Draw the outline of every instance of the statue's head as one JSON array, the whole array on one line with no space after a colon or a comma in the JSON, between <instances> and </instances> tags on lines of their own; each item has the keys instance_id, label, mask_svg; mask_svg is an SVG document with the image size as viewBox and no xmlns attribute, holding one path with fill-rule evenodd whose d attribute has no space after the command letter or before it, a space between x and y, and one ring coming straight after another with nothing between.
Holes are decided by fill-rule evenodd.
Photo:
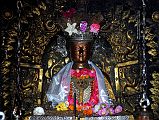
<instances>
[{"instance_id":1,"label":"statue's head","mask_svg":"<svg viewBox=\"0 0 159 120\"><path fill-rule=\"evenodd\" d=\"M93 37L91 35L87 34L81 34L79 35L75 34L77 35L72 36L69 43L70 53L71 60L74 61L75 64L77 65L76 68L82 67L86 67L84 66L86 65L88 60L90 59L92 55L92 51Z\"/></svg>"},{"instance_id":2,"label":"statue's head","mask_svg":"<svg viewBox=\"0 0 159 120\"><path fill-rule=\"evenodd\" d=\"M87 61L91 58L97 58L96 62L97 61L101 58L96 57L95 55L105 56L106 55L111 52L102 52L104 51L108 48L105 47L107 46L105 43L106 40L104 38L102 41L101 37L102 38L99 33L100 28L100 24L96 23L94 23L90 25L85 21L81 21L81 22L78 26L77 23L67 23L67 29L66 27L65 31L66 32L62 31L63 35L63 37L59 35L57 41L57 46L54 47L56 51L61 53L62 57L67 57L68 55L67 53L69 52L70 53L69 58L70 56L70 60L74 61L74 65L75 63L78 67L75 68L84 67L85 64L86 66ZM67 50L66 48L67 45ZM77 24L77 28L76 26Z\"/></svg>"}]
</instances>

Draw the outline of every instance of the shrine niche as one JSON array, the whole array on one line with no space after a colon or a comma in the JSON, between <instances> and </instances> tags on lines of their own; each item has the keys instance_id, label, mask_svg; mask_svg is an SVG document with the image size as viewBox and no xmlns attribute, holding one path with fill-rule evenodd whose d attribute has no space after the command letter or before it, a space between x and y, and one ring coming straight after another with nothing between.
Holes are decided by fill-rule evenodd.
<instances>
[{"instance_id":1,"label":"shrine niche","mask_svg":"<svg viewBox=\"0 0 159 120\"><path fill-rule=\"evenodd\" d=\"M94 70L92 66L96 66L100 70L104 77L104 83L109 94L109 97L106 101L111 98L114 108L121 104L123 111L116 116L125 115L125 119L131 119L136 118L142 109L140 105L140 101L146 88L147 94L151 104L151 105L145 107L153 111L156 120L158 117L158 97L155 96L158 90L158 68L158 12L156 11L149 13L146 17L145 25L141 25L143 18L143 5L142 1L138 3L134 1L115 1L113 2L108 0L104 1L91 0L69 1L53 1L49 0L43 2L39 1L37 3L26 1L17 1L17 11L11 11L7 9L3 11L2 23L9 26L5 28L2 28L1 35L2 36L1 43L1 49L2 53L1 64L2 86L0 87L1 93L0 99L2 110L6 115L6 119L12 119L18 116L24 119L32 118L30 119L37 119L33 114L37 112L34 108L41 107L45 110L45 115L50 115L53 117L39 118L40 119L54 119L59 115L65 117L69 116L71 120L75 113L75 111L57 111L56 107L52 105L52 101L49 102L48 97L46 96L53 77L65 66L74 61L80 64L74 64L72 69L83 68L88 68L88 70ZM82 103L87 103L91 95L90 93L94 91L93 84L93 79L89 78L83 81L75 79L70 82L70 94L74 100L74 91L77 91L76 99ZM79 42L71 42L72 38L70 36L71 32L66 30L69 25L67 23L71 25L76 24L75 28L80 29L80 26L87 24L88 28L94 23L98 23L100 27L93 35L93 39L89 36L75 36L74 39L82 39L87 41L83 43ZM92 52L88 55L90 64L84 64L83 61L75 61L75 51L83 56L87 50ZM86 119L93 119L92 115L97 116L97 114L89 115L76 111L77 117L81 118L90 116ZM88 38L91 38L93 42L87 42ZM147 86L145 86L145 74L147 74L146 82ZM143 61L147 64L146 69L144 67ZM143 52L144 51L146 55L146 59L144 59ZM142 36L144 36L144 43L142 40ZM79 58L79 60L85 59L83 57ZM147 73L143 72L143 69L145 69ZM90 44L92 46L87 49ZM115 120L116 115L115 113L114 118ZM69 48L73 45L72 49ZM148 12L146 8L145 12Z\"/></svg>"}]
</instances>

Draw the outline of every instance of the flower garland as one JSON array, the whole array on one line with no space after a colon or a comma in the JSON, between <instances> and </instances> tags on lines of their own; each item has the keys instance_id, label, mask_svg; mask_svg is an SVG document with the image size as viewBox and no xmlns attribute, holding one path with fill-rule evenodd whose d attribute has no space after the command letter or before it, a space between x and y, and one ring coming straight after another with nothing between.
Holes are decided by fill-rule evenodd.
<instances>
[{"instance_id":1,"label":"flower garland","mask_svg":"<svg viewBox=\"0 0 159 120\"><path fill-rule=\"evenodd\" d=\"M71 69L71 76L72 78L76 78L82 80L90 78L91 78L95 79L93 81L91 96L89 100L85 103L83 104L78 102L80 101L76 100L77 111L84 111L82 112L86 115L91 115L93 113L92 109L94 106L95 105L99 102L98 93L98 87L96 78L96 74L94 70L86 69L88 68L84 68L82 69L76 69L78 70ZM74 100L72 96L72 92L68 97L69 106L70 110L73 110L74 108Z\"/></svg>"},{"instance_id":2,"label":"flower garland","mask_svg":"<svg viewBox=\"0 0 159 120\"><path fill-rule=\"evenodd\" d=\"M83 104L76 100L76 110L79 111L83 112L85 115L89 116L93 114L95 114L99 116L113 115L118 113L122 112L122 107L119 105L115 107L110 105L106 103L99 103L99 94L97 81L96 74L95 70L92 70L85 68L81 69L76 69L78 70L71 69L71 71L70 73L72 78L75 78L81 80L87 79L89 78L94 79L93 81L90 99L85 103ZM70 110L74 110L74 99L72 95L72 89L70 86L70 94L68 96L68 101L64 102L60 102L56 107L57 111L63 111Z\"/></svg>"}]
</instances>

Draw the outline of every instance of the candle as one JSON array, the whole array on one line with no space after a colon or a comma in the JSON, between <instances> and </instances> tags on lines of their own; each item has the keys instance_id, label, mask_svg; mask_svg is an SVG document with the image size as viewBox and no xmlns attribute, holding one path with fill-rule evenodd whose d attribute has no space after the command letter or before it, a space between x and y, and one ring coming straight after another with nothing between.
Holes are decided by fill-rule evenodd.
<instances>
[{"instance_id":1,"label":"candle","mask_svg":"<svg viewBox=\"0 0 159 120\"><path fill-rule=\"evenodd\" d=\"M76 93L74 93L74 115L76 118Z\"/></svg>"}]
</instances>

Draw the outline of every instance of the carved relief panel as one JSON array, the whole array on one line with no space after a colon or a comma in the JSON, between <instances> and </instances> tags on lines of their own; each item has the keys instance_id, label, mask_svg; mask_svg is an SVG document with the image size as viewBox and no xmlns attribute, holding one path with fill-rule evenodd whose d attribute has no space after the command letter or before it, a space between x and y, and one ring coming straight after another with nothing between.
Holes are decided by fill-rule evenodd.
<instances>
[{"instance_id":1,"label":"carved relief panel","mask_svg":"<svg viewBox=\"0 0 159 120\"><path fill-rule=\"evenodd\" d=\"M25 1L20 20L21 30L20 37L21 41L20 52L20 86L20 93L24 107L26 111L25 115L31 114L33 107L43 105L48 109L50 107L46 105L47 101L45 94L52 76L58 72L64 65L70 61L69 56L61 57L61 49L57 49L58 40L58 35L61 35L62 29L61 24L56 23L61 20L59 17L59 12L63 10L63 6L68 2L64 1L55 1L54 7L52 3L53 2L47 3L40 2L37 6L31 6ZM139 15L135 8L131 6L128 1L130 8L128 10L128 6L118 5L113 8L111 7L106 9L105 12L99 13L98 14L102 15L103 19L101 23L101 31L102 41L100 37L95 45L101 45L101 48L96 48L99 50L94 50L94 53L92 59L103 72L108 73L110 78L111 86L115 94L117 101L122 103L126 109L126 111L133 113L138 102L138 98L140 97L141 89L140 83L142 82L141 78L139 60L140 56L139 45L138 33ZM2 63L3 70L3 79L5 79L2 83L7 83L9 86L7 75L9 68L7 67L11 65L12 60L7 58L11 58L13 54L10 54L10 51L14 51L16 47L16 39L15 39L18 35L18 23L11 26L15 29L8 29L8 36L4 44L4 49L6 57ZM147 46L150 48L148 52L151 56L150 61L153 62L158 63L158 56L157 52L158 48L157 35L152 34L149 27L155 28L153 25L146 28L146 34ZM152 73L152 78L154 79L151 83L155 89L151 89L153 102L159 99L154 96L158 89L155 85L158 81L156 73ZM153 109L156 110L159 102L155 102L152 106ZM11 93L6 92L7 87L3 88L7 95ZM155 25L159 25L154 16L154 19L156 23ZM63 44L63 41L58 43ZM3 96L6 100L6 96Z\"/></svg>"}]
</instances>

